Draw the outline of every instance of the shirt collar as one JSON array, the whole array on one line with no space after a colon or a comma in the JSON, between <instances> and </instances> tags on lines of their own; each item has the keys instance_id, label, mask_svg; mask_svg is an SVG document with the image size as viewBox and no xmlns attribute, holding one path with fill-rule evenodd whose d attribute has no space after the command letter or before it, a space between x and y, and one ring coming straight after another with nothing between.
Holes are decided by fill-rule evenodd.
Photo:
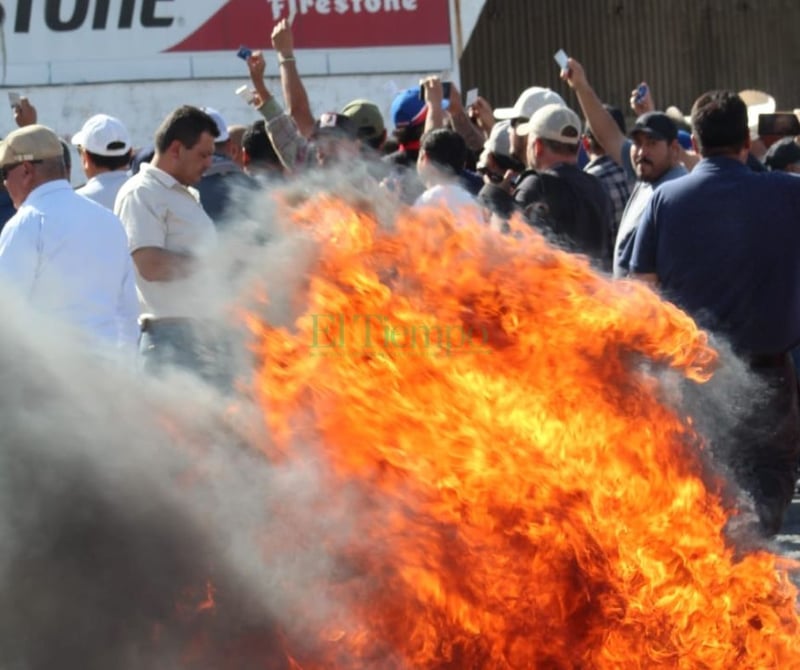
<instances>
[{"instance_id":1,"label":"shirt collar","mask_svg":"<svg viewBox=\"0 0 800 670\"><path fill-rule=\"evenodd\" d=\"M740 161L726 156L711 156L713 157L703 158L695 167L693 172L698 170L704 172L723 169L733 171L751 171L748 166Z\"/></svg>"},{"instance_id":2,"label":"shirt collar","mask_svg":"<svg viewBox=\"0 0 800 670\"><path fill-rule=\"evenodd\" d=\"M610 162L616 164L616 163L608 154L604 154L591 159L586 165L586 167L593 167L597 165L605 164Z\"/></svg>"},{"instance_id":3,"label":"shirt collar","mask_svg":"<svg viewBox=\"0 0 800 670\"><path fill-rule=\"evenodd\" d=\"M161 169L149 163L142 163L140 167L141 172L149 173L154 178L167 188L171 188L177 185L182 187L183 185L178 182L173 176Z\"/></svg>"},{"instance_id":4,"label":"shirt collar","mask_svg":"<svg viewBox=\"0 0 800 670\"><path fill-rule=\"evenodd\" d=\"M167 189L175 189L184 193L199 203L200 201L199 193L196 188L184 185L178 181L168 173L161 169L149 163L142 163L139 171L147 173L155 179Z\"/></svg>"},{"instance_id":5,"label":"shirt collar","mask_svg":"<svg viewBox=\"0 0 800 670\"><path fill-rule=\"evenodd\" d=\"M102 183L114 181L120 179L127 179L128 177L126 170L113 170L109 171L98 173L91 178L91 180L95 180Z\"/></svg>"},{"instance_id":6,"label":"shirt collar","mask_svg":"<svg viewBox=\"0 0 800 670\"><path fill-rule=\"evenodd\" d=\"M73 191L71 184L65 179L56 179L44 183L32 190L24 200L23 205L30 205L52 193L62 191Z\"/></svg>"}]
</instances>

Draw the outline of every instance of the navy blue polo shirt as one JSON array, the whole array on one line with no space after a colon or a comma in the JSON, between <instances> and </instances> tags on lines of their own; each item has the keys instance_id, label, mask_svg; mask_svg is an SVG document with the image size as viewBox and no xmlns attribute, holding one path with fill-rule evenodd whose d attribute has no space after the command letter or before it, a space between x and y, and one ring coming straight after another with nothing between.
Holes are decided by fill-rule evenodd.
<instances>
[{"instance_id":1,"label":"navy blue polo shirt","mask_svg":"<svg viewBox=\"0 0 800 670\"><path fill-rule=\"evenodd\" d=\"M732 158L716 157L702 160L687 177L666 183L656 190L640 221L631 262L632 273L656 273L663 295L690 314L701 326L728 336L735 348L748 354L775 354L785 352L800 342L800 178L784 173L757 173Z\"/></svg>"}]
</instances>

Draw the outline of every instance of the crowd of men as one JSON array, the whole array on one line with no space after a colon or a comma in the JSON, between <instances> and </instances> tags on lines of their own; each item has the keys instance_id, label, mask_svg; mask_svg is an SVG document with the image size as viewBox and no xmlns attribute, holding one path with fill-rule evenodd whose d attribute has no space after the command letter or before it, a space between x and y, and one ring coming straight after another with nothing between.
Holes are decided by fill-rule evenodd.
<instances>
[{"instance_id":1,"label":"crowd of men","mask_svg":"<svg viewBox=\"0 0 800 670\"><path fill-rule=\"evenodd\" d=\"M630 95L635 121L628 132L623 111L605 104L592 88L583 65L572 58L560 76L574 92L580 110L571 110L559 93L535 85L522 92L513 107L494 108L482 97L466 108L457 87L432 76L395 96L388 125L376 104L361 98L315 117L296 65L291 27L282 20L271 33L280 69L284 105L267 89L264 55L255 51L246 62L253 85L249 104L263 117L248 126L229 126L215 109L185 105L171 112L155 132L153 145L135 150L123 121L105 114L93 115L73 136L87 181L76 191L69 184L69 150L49 127L37 123L35 109L24 98L15 113L19 127L0 143L0 173L4 188L0 202L0 281L83 334L98 350L138 352L144 369L155 372L179 365L224 385L225 344L214 331L203 282L221 230L236 218L245 195L316 170L333 169L370 193L410 207L446 207L503 235L516 215L567 251L586 255L601 273L645 281L710 331L725 339L766 385L765 397L742 412L742 421L761 428L743 440L747 457L737 473L741 485L753 495L764 532L777 533L794 488L800 452L797 382L791 355L800 341L800 203L800 147L793 137L759 136L746 96L723 90L701 93L687 118L677 110L657 111L650 91L640 86Z\"/></svg>"}]
</instances>

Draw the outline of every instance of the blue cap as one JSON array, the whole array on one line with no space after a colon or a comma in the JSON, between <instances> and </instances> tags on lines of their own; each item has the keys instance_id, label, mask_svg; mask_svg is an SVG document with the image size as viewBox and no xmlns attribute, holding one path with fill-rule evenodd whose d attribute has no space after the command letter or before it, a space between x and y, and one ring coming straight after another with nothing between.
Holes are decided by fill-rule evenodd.
<instances>
[{"instance_id":1,"label":"blue cap","mask_svg":"<svg viewBox=\"0 0 800 670\"><path fill-rule=\"evenodd\" d=\"M424 100L421 99L419 93L419 87L413 87L404 90L397 94L392 103L390 116L394 127L399 128L423 123L426 117L426 106ZM442 106L446 110L449 106L449 100L445 99Z\"/></svg>"},{"instance_id":2,"label":"blue cap","mask_svg":"<svg viewBox=\"0 0 800 670\"><path fill-rule=\"evenodd\" d=\"M677 135L677 139L680 145L686 150L692 150L691 134L684 130L678 130Z\"/></svg>"}]
</instances>

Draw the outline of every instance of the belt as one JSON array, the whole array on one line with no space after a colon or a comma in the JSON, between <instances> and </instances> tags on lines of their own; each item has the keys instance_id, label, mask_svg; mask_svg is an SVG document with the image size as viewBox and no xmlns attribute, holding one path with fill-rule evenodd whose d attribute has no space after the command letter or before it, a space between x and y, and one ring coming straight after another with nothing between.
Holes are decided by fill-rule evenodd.
<instances>
[{"instance_id":1,"label":"belt","mask_svg":"<svg viewBox=\"0 0 800 670\"><path fill-rule=\"evenodd\" d=\"M181 325L188 326L197 322L194 320L189 318L179 317L167 317L155 318L147 317L140 320L140 329L142 333L151 331L161 326L174 326Z\"/></svg>"}]
</instances>

